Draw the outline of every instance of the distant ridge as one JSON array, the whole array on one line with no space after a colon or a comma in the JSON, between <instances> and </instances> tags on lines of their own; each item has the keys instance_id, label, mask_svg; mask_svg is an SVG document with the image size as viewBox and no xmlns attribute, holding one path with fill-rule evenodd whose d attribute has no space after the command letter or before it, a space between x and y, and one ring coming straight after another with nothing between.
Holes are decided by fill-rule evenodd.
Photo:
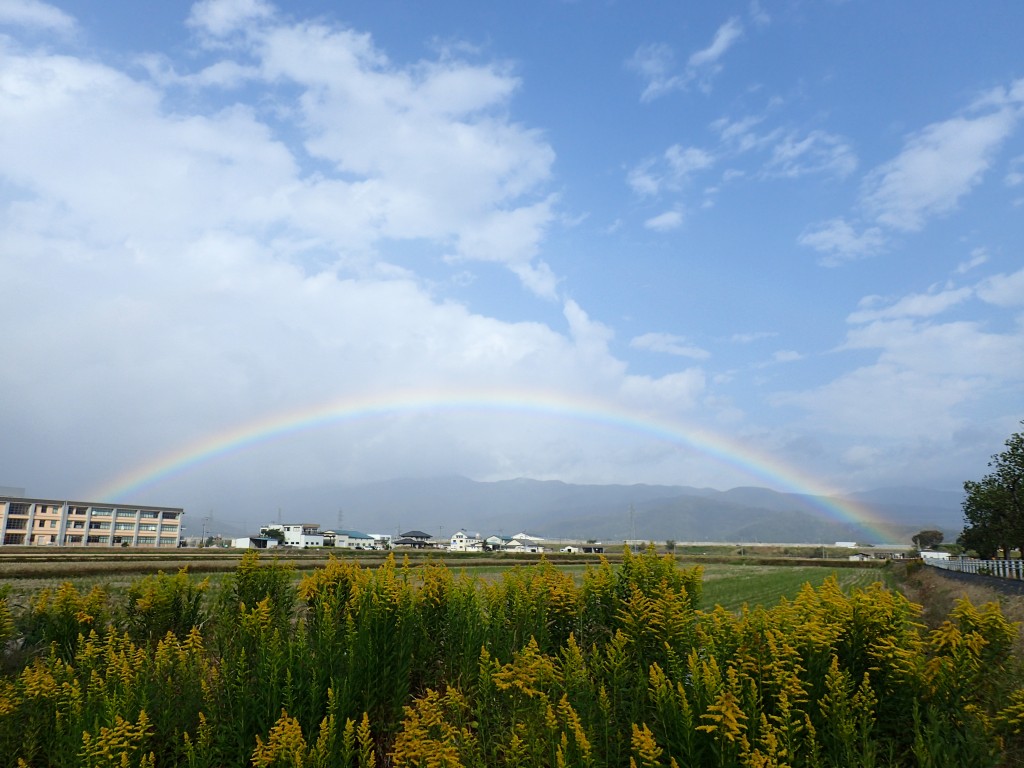
<instances>
[{"instance_id":1,"label":"distant ridge","mask_svg":"<svg viewBox=\"0 0 1024 768\"><path fill-rule=\"evenodd\" d=\"M818 505L836 501L806 495L783 493L760 487L739 487L724 491L684 486L571 484L559 481L522 478L485 482L454 476L417 479L409 478L326 488L294 490L288 498L303 507L302 520L319 520L315 510L323 510L321 522L329 528L342 508L347 526L380 533L417 528L443 537L460 528L507 534L526 529L549 538L620 540L631 538L654 540L786 543L821 543L851 540L862 544L909 543L911 535L927 527L944 531L948 540L954 540L962 527L960 493L910 488L875 489L851 494L847 497L888 523L902 537L896 542L866 540L863 528L827 517Z\"/></svg>"}]
</instances>

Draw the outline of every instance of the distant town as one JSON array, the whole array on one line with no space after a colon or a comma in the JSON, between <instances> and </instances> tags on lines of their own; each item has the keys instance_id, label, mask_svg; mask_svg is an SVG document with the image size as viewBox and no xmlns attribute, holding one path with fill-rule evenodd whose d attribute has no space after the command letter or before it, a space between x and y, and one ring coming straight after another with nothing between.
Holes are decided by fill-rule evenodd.
<instances>
[{"instance_id":1,"label":"distant town","mask_svg":"<svg viewBox=\"0 0 1024 768\"><path fill-rule=\"evenodd\" d=\"M353 530L321 530L318 524L291 524L273 523L261 527L258 536L248 536L230 539L230 547L248 549L331 547L356 550L433 549L455 552L474 552L497 551L528 553L544 553L546 545L543 538L523 532L511 536L497 535L484 536L480 533L460 529L447 538L434 537L421 530L410 530L396 536L369 533ZM605 547L597 542L567 544L559 547L557 551L602 554Z\"/></svg>"}]
</instances>

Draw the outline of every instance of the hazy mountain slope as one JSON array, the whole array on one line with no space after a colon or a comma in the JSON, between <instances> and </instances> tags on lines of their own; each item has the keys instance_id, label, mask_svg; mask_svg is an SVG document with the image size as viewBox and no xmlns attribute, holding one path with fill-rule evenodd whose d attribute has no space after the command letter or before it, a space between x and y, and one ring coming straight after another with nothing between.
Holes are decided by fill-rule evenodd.
<instances>
[{"instance_id":1,"label":"hazy mountain slope","mask_svg":"<svg viewBox=\"0 0 1024 768\"><path fill-rule=\"evenodd\" d=\"M553 538L654 539L823 543L844 539L877 544L861 528L838 521L826 510L831 500L755 487L741 487L726 491L678 486L628 485L577 485L554 481L518 479L495 482L477 482L459 476L421 479L403 479L340 487L296 490L289 498L296 506L282 511L284 517L320 523L327 528L337 527L337 512L342 511L343 527L390 534L414 528L445 537L458 528L509 535L524 530ZM926 527L938 527L952 540L961 528L958 493L901 488L873 490L851 495L851 499L899 528L900 541L909 541L911 534Z\"/></svg>"}]
</instances>

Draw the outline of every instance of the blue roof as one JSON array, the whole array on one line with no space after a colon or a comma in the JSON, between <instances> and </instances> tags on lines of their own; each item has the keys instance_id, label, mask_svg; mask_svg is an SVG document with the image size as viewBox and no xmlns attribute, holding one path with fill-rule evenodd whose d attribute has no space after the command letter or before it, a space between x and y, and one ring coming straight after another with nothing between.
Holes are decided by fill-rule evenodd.
<instances>
[{"instance_id":1,"label":"blue roof","mask_svg":"<svg viewBox=\"0 0 1024 768\"><path fill-rule=\"evenodd\" d=\"M338 535L344 535L350 538L362 538L371 539L372 537L365 533L359 531L351 530L340 530L335 532Z\"/></svg>"}]
</instances>

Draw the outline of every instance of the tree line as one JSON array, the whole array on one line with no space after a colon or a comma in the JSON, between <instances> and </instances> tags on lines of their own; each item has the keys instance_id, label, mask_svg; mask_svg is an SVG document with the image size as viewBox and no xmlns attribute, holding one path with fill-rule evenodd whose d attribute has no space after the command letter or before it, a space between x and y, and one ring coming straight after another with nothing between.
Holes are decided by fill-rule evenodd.
<instances>
[{"instance_id":1,"label":"tree line","mask_svg":"<svg viewBox=\"0 0 1024 768\"><path fill-rule=\"evenodd\" d=\"M969 480L964 483L965 497L963 507L965 525L958 541L964 550L973 552L986 560L1000 555L1006 559L1014 549L1024 557L1024 433L1019 432L1011 435L1005 442L1005 450L993 455L988 464L991 471L979 480Z\"/></svg>"}]
</instances>

